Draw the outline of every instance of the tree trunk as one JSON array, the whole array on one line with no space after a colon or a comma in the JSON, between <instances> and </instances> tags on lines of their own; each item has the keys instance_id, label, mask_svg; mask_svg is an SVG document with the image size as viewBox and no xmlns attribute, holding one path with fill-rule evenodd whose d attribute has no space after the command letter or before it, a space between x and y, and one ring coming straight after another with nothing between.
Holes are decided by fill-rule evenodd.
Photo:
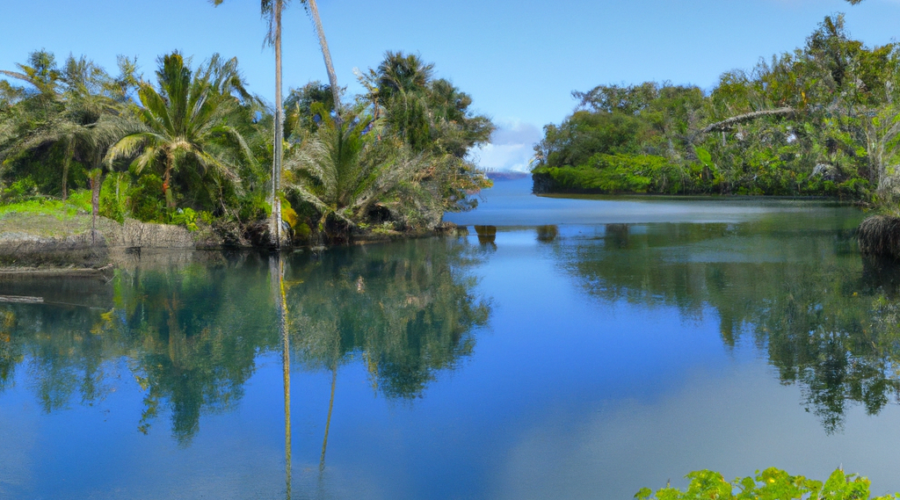
<instances>
[{"instance_id":1,"label":"tree trunk","mask_svg":"<svg viewBox=\"0 0 900 500\"><path fill-rule=\"evenodd\" d=\"M282 354L283 376L285 435L285 465L287 498L291 498L292 471L291 419L290 404L290 353L289 332L287 322L288 313L284 281L284 271L282 257L280 253L270 256L270 272L273 288L276 307L279 317L280 328L282 337Z\"/></svg>"},{"instance_id":2,"label":"tree trunk","mask_svg":"<svg viewBox=\"0 0 900 500\"><path fill-rule=\"evenodd\" d=\"M99 200L100 190L102 183L102 171L98 169L97 171L92 172L90 180L92 192L91 200L92 208L92 227L91 232L92 246L96 244L96 222L99 210Z\"/></svg>"},{"instance_id":3,"label":"tree trunk","mask_svg":"<svg viewBox=\"0 0 900 500\"><path fill-rule=\"evenodd\" d=\"M337 123L341 124L340 111L341 107L340 98L340 90L337 80L323 27L315 0L308 0L308 6L316 28L328 75L331 88L333 94Z\"/></svg>"},{"instance_id":4,"label":"tree trunk","mask_svg":"<svg viewBox=\"0 0 900 500\"><path fill-rule=\"evenodd\" d=\"M171 181L171 173L173 166L174 159L171 152L167 152L167 161L164 177L163 188L167 206L170 210L175 208L175 203Z\"/></svg>"},{"instance_id":5,"label":"tree trunk","mask_svg":"<svg viewBox=\"0 0 900 500\"><path fill-rule=\"evenodd\" d=\"M272 216L270 233L273 239L273 243L276 248L280 248L282 239L281 234L281 207L279 195L282 172L283 150L283 127L284 120L282 82L282 20L283 0L276 0L274 7L274 38L276 65L276 87L275 102L276 106L273 167L272 174Z\"/></svg>"},{"instance_id":6,"label":"tree trunk","mask_svg":"<svg viewBox=\"0 0 900 500\"><path fill-rule=\"evenodd\" d=\"M797 110L787 107L774 109L758 111L735 116L719 122L711 124L701 130L701 133L708 133L714 131L728 131L732 125L748 121L765 116L782 116L794 114Z\"/></svg>"},{"instance_id":7,"label":"tree trunk","mask_svg":"<svg viewBox=\"0 0 900 500\"><path fill-rule=\"evenodd\" d=\"M74 141L69 140L67 146L67 150L63 168L62 189L62 200L65 201L67 200L67 182L71 159L71 158L74 153Z\"/></svg>"}]
</instances>

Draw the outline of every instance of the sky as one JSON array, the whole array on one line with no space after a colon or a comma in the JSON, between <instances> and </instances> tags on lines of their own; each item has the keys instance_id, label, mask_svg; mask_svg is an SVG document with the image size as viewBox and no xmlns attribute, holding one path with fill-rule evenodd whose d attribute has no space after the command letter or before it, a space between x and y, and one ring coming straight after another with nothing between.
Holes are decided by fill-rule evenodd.
<instances>
[{"instance_id":1,"label":"sky","mask_svg":"<svg viewBox=\"0 0 900 500\"><path fill-rule=\"evenodd\" d=\"M558 0L554 2L495 0L456 0L448 3L425 0L318 0L339 83L351 94L362 92L353 71L377 66L387 50L411 52L436 65L437 76L446 78L474 98L473 109L492 118L499 128L490 143L472 156L486 170L525 170L544 124L561 122L575 107L572 90L588 90L599 84L632 84L650 80L712 88L722 73L735 68L749 69L760 59L798 48L826 15L844 11L850 34L872 46L896 41L900 27L900 0L867 0L854 7L842 0ZM256 0L227 0L217 8L207 0L0 0L3 28L0 32L0 69L12 69L32 51L43 48L55 53L60 61L70 54L86 56L114 73L117 55L137 56L143 73L152 75L157 57L176 49L200 62L216 52L238 59L252 91L271 101L274 96L274 52L262 43L266 28ZM286 88L301 86L312 80L328 80L311 21L298 0L291 1L284 18L284 80Z\"/></svg>"}]
</instances>

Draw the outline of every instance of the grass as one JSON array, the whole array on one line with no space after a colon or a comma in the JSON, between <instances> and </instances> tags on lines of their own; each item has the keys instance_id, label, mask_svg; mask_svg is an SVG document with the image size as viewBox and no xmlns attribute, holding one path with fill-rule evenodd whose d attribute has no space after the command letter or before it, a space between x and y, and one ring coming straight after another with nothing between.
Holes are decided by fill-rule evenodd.
<instances>
[{"instance_id":1,"label":"grass","mask_svg":"<svg viewBox=\"0 0 900 500\"><path fill-rule=\"evenodd\" d=\"M53 216L59 220L70 220L79 215L90 214L91 210L90 200L91 196L90 191L82 190L73 193L66 202L57 199L43 198L34 198L15 203L0 205L0 219L12 214L43 215Z\"/></svg>"}]
</instances>

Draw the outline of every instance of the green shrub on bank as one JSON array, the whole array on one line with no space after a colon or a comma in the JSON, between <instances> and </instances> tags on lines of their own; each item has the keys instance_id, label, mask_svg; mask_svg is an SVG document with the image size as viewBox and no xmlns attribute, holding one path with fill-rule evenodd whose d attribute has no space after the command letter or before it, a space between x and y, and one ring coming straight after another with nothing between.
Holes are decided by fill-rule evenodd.
<instances>
[{"instance_id":1,"label":"green shrub on bank","mask_svg":"<svg viewBox=\"0 0 900 500\"><path fill-rule=\"evenodd\" d=\"M586 191L604 193L674 194L702 192L708 190L709 182L702 181L703 169L699 167L683 168L672 164L664 157L651 155L611 154L596 154L590 158L584 166L544 167L534 170L535 174L548 176L552 181L555 190L572 191Z\"/></svg>"},{"instance_id":2,"label":"green shrub on bank","mask_svg":"<svg viewBox=\"0 0 900 500\"><path fill-rule=\"evenodd\" d=\"M846 475L842 470L836 470L824 483L801 476L792 476L780 469L770 468L752 477L740 478L728 483L720 473L705 470L693 472L686 477L692 481L685 491L669 487L663 488L654 493L649 488L643 488L633 497L638 500L706 500L710 499L727 500L885 500L900 498L898 494L874 497L870 496L870 480L853 474Z\"/></svg>"}]
</instances>

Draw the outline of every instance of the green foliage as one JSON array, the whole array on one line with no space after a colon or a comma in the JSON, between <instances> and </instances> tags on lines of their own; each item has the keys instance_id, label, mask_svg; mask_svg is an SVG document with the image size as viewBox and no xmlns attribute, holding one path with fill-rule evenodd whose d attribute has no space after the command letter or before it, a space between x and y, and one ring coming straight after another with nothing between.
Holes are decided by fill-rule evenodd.
<instances>
[{"instance_id":1,"label":"green foliage","mask_svg":"<svg viewBox=\"0 0 900 500\"><path fill-rule=\"evenodd\" d=\"M125 217L130 214L129 207L129 200L128 195L131 187L130 176L124 173L109 175L105 178L101 187L99 213L101 216L106 217L121 223L124 222Z\"/></svg>"},{"instance_id":2,"label":"green foliage","mask_svg":"<svg viewBox=\"0 0 900 500\"><path fill-rule=\"evenodd\" d=\"M162 187L163 185L162 180L157 176L153 174L147 174L139 177L134 186L127 190L126 198L130 201L130 211L132 216L138 220L146 222L166 222L166 210Z\"/></svg>"},{"instance_id":3,"label":"green foliage","mask_svg":"<svg viewBox=\"0 0 900 500\"><path fill-rule=\"evenodd\" d=\"M24 198L33 196L37 194L37 186L30 176L12 183L10 186L2 191L2 198L4 201L19 200Z\"/></svg>"},{"instance_id":4,"label":"green foliage","mask_svg":"<svg viewBox=\"0 0 900 500\"><path fill-rule=\"evenodd\" d=\"M70 219L79 214L90 213L91 209L90 202L91 195L89 191L83 190L75 193L65 202L59 200L40 197L23 197L18 201L8 202L0 205L0 217L7 214L16 213L40 215L51 215L60 220Z\"/></svg>"},{"instance_id":5,"label":"green foliage","mask_svg":"<svg viewBox=\"0 0 900 500\"><path fill-rule=\"evenodd\" d=\"M254 221L267 219L271 214L272 207L266 200L264 193L257 193L257 194L241 197L239 201L238 210L238 216L241 221Z\"/></svg>"},{"instance_id":6,"label":"green foliage","mask_svg":"<svg viewBox=\"0 0 900 500\"><path fill-rule=\"evenodd\" d=\"M573 92L580 105L562 124L545 126L543 139L535 148L535 189L547 191L710 193L749 195L815 195L887 203L900 198L900 172L894 172L900 163L900 55L897 44L869 47L847 35L842 15L826 17L801 48L760 62L752 71L733 70L722 75L717 86L706 94L696 87L651 83L629 86L599 86L587 92ZM612 180L606 164L596 162L595 156L619 154L664 157L673 168L654 170L650 184L640 174L628 179L625 171Z\"/></svg>"},{"instance_id":7,"label":"green foliage","mask_svg":"<svg viewBox=\"0 0 900 500\"><path fill-rule=\"evenodd\" d=\"M0 199L7 204L37 196L66 198L68 192L90 187L89 173L105 169L106 180L100 188L100 215L119 221L129 217L160 223L196 224L182 219L187 210L243 225L259 221L270 213L271 166L274 160L273 114L259 99L248 92L235 60L216 55L198 66L176 51L159 58L154 79L137 74L135 60L120 58L118 76L113 76L83 57L71 57L59 65L52 53L36 51L15 71L3 72L12 80L0 82L0 179ZM389 53L377 72L371 71L374 92L359 99L356 107L335 110L335 100L342 90L315 82L291 91L286 101L285 148L288 158L305 157L305 165L294 164L284 176L306 196L290 195L296 206L283 214L296 231L304 223L307 229L332 216L350 226L367 220L376 205L376 219L391 218L400 227L437 225L444 210L459 210L474 207L472 193L491 184L467 157L472 147L487 142L494 127L488 119L471 111L472 98L444 79L434 79L431 68L416 57ZM318 167L331 162L336 177Z\"/></svg>"},{"instance_id":8,"label":"green foliage","mask_svg":"<svg viewBox=\"0 0 900 500\"><path fill-rule=\"evenodd\" d=\"M710 499L731 500L803 500L809 499L826 500L886 500L900 498L900 495L870 497L870 482L866 479L853 474L847 475L841 470L834 471L825 483L800 476L792 476L781 470L774 468L769 468L751 477L739 478L731 482L726 481L721 474L707 470L692 472L686 477L691 480L688 488L683 491L669 487L663 488L654 493L648 487L641 490L634 496L638 500L706 500Z\"/></svg>"},{"instance_id":9,"label":"green foliage","mask_svg":"<svg viewBox=\"0 0 900 500\"><path fill-rule=\"evenodd\" d=\"M198 214L192 208L186 208L184 209L178 209L170 215L169 223L182 226L186 228L190 231L197 231L198 229L197 223L198 219Z\"/></svg>"}]
</instances>

